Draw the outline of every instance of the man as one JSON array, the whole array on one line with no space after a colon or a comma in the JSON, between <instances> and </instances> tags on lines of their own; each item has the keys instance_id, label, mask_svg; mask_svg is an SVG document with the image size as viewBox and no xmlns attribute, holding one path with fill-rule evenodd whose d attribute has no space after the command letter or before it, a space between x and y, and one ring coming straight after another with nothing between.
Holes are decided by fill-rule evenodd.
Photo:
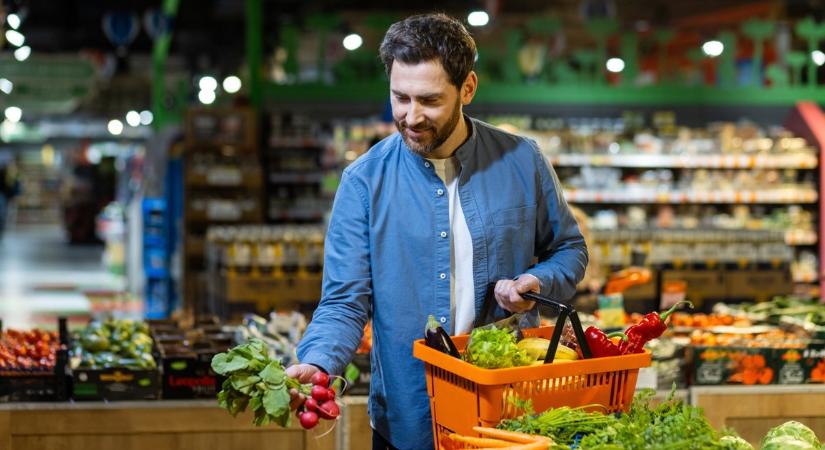
<instances>
[{"instance_id":1,"label":"man","mask_svg":"<svg viewBox=\"0 0 825 450\"><path fill-rule=\"evenodd\" d=\"M557 178L534 143L463 115L462 108L474 99L478 77L472 70L477 48L471 36L459 22L441 14L410 17L389 27L379 51L390 80L392 112L398 132L381 141L345 170L335 199L326 240L322 300L297 351L301 364L288 368L288 374L305 382L318 370L338 375L352 357L368 318L373 318L372 371L369 408L375 448L423 449L433 447L432 427L423 364L412 356L412 342L422 337L428 315L433 314L445 329L455 334L469 333L480 312L490 283L495 282L494 296L500 313L528 311L534 306L519 295L532 290L556 299L570 299L585 270L587 254L583 238L563 198Z\"/></svg>"}]
</instances>

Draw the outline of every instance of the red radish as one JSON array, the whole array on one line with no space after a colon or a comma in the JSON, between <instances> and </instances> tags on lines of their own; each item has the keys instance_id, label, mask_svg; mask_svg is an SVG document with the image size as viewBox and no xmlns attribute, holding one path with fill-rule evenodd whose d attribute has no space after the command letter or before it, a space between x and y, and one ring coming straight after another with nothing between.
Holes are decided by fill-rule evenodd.
<instances>
[{"instance_id":1,"label":"red radish","mask_svg":"<svg viewBox=\"0 0 825 450\"><path fill-rule=\"evenodd\" d=\"M329 386L329 375L323 372L318 371L311 377L310 381L313 385L317 385L325 387Z\"/></svg>"},{"instance_id":2,"label":"red radish","mask_svg":"<svg viewBox=\"0 0 825 450\"><path fill-rule=\"evenodd\" d=\"M306 399L304 406L308 411L317 412L319 404L318 403L314 398L311 397Z\"/></svg>"},{"instance_id":3,"label":"red radish","mask_svg":"<svg viewBox=\"0 0 825 450\"><path fill-rule=\"evenodd\" d=\"M304 411L299 417L301 426L305 429L312 429L317 425L319 420L319 416L315 412L309 411Z\"/></svg>"},{"instance_id":4,"label":"red radish","mask_svg":"<svg viewBox=\"0 0 825 450\"><path fill-rule=\"evenodd\" d=\"M328 395L327 400L334 401L336 396L336 392L334 388L330 388L329 390L328 388Z\"/></svg>"},{"instance_id":5,"label":"red radish","mask_svg":"<svg viewBox=\"0 0 825 450\"><path fill-rule=\"evenodd\" d=\"M311 397L315 399L319 404L327 400L329 395L329 391L325 386L314 385L311 390Z\"/></svg>"},{"instance_id":6,"label":"red radish","mask_svg":"<svg viewBox=\"0 0 825 450\"><path fill-rule=\"evenodd\" d=\"M334 420L339 416L340 412L339 406L337 404L334 400L328 400L320 405L318 408L318 415L322 418L326 420Z\"/></svg>"}]
</instances>

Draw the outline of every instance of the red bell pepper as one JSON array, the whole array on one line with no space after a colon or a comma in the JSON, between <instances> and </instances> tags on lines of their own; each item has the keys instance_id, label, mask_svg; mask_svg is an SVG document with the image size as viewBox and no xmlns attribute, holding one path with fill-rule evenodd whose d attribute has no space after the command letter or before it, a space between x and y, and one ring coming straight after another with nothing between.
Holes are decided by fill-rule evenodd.
<instances>
[{"instance_id":1,"label":"red bell pepper","mask_svg":"<svg viewBox=\"0 0 825 450\"><path fill-rule=\"evenodd\" d=\"M590 326L585 331L585 338L590 349L592 357L596 358L621 355L621 351L619 346L613 343L610 339L612 337L621 336L625 342L628 339L624 332L618 332L606 334L601 330L594 326Z\"/></svg>"},{"instance_id":2,"label":"red bell pepper","mask_svg":"<svg viewBox=\"0 0 825 450\"><path fill-rule=\"evenodd\" d=\"M652 312L644 316L642 320L637 324L633 325L626 330L628 340L620 345L621 354L640 353L644 351L644 345L651 340L660 337L667 329L666 321L677 308L684 304L688 304L693 309L692 303L688 301L683 301L677 303L664 313Z\"/></svg>"}]
</instances>

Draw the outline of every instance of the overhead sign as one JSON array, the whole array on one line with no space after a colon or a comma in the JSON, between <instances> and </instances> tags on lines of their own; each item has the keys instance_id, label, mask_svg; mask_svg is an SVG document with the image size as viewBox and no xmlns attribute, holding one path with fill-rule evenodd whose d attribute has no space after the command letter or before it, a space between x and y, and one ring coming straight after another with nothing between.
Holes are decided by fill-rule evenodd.
<instances>
[{"instance_id":1,"label":"overhead sign","mask_svg":"<svg viewBox=\"0 0 825 450\"><path fill-rule=\"evenodd\" d=\"M0 104L18 106L27 111L47 113L67 113L72 111L82 99L91 94L97 80L97 72L93 63L87 59L76 55L35 55L24 61L19 61L7 55L0 56L0 78L5 78L12 82L13 86L12 92L7 95L0 95Z\"/></svg>"}]
</instances>

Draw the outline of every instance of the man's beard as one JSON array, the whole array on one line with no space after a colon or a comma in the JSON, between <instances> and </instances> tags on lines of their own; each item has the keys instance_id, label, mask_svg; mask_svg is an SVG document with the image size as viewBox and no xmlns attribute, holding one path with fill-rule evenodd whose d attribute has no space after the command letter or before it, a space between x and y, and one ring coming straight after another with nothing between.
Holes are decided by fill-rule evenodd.
<instances>
[{"instance_id":1,"label":"man's beard","mask_svg":"<svg viewBox=\"0 0 825 450\"><path fill-rule=\"evenodd\" d=\"M433 136L429 139L424 139L417 141L413 140L407 133L408 127L405 121L394 121L397 128L407 146L415 153L423 157L428 157L450 137L462 116L460 108L460 100L456 99L453 112L448 122L439 130L434 124L427 120L421 123L418 127L412 130L418 132L427 131Z\"/></svg>"}]
</instances>

